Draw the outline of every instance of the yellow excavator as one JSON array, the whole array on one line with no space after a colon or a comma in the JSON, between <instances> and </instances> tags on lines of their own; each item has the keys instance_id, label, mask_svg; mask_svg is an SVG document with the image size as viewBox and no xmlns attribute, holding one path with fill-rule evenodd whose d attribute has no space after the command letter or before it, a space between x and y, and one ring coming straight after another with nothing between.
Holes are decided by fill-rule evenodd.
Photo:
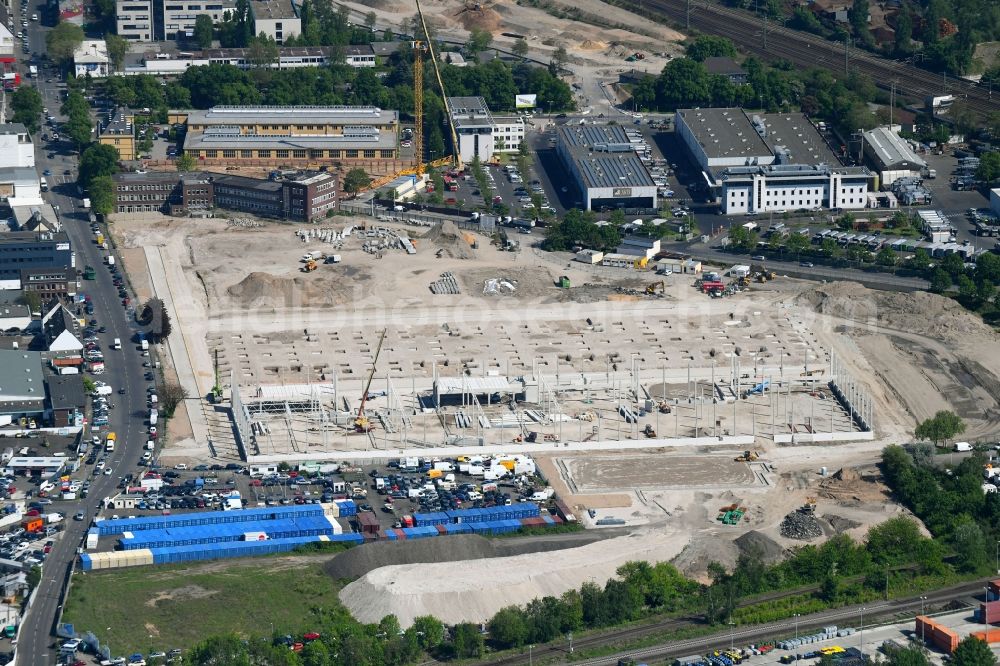
<instances>
[{"instance_id":1,"label":"yellow excavator","mask_svg":"<svg viewBox=\"0 0 1000 666\"><path fill-rule=\"evenodd\" d=\"M749 462L756 461L759 457L756 451L749 450L745 450L741 455L734 458L734 461L739 462Z\"/></svg>"},{"instance_id":2,"label":"yellow excavator","mask_svg":"<svg viewBox=\"0 0 1000 666\"><path fill-rule=\"evenodd\" d=\"M318 268L317 262L313 259L308 259L303 266L303 272L309 273L314 271Z\"/></svg>"},{"instance_id":3,"label":"yellow excavator","mask_svg":"<svg viewBox=\"0 0 1000 666\"><path fill-rule=\"evenodd\" d=\"M383 329L376 348L371 369L366 381L358 412L354 422L355 430L360 433L365 433L369 432L374 428L364 412L371 385L376 369L377 362L383 342L388 329Z\"/></svg>"}]
</instances>

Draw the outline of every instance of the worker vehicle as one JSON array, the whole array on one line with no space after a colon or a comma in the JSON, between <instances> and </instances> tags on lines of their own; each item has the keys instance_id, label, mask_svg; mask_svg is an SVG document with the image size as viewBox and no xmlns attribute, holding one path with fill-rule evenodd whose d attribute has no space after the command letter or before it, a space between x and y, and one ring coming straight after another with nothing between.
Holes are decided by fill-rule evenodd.
<instances>
[{"instance_id":1,"label":"worker vehicle","mask_svg":"<svg viewBox=\"0 0 1000 666\"><path fill-rule=\"evenodd\" d=\"M372 425L364 412L365 405L369 396L369 392L376 368L377 361L388 329L383 329L379 339L373 359L372 367L367 379L362 396L361 403L356 417L354 423L355 431L361 433L366 433L372 431Z\"/></svg>"}]
</instances>

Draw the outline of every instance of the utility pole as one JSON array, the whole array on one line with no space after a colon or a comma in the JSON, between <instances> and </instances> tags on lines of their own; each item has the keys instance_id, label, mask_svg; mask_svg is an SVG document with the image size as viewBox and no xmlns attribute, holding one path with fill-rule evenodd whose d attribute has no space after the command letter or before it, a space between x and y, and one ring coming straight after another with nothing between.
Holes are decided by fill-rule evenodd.
<instances>
[{"instance_id":1,"label":"utility pole","mask_svg":"<svg viewBox=\"0 0 1000 666\"><path fill-rule=\"evenodd\" d=\"M889 119L889 125L891 130L892 124L894 107L895 93L895 89L896 81L892 79L891 84L890 98Z\"/></svg>"},{"instance_id":2,"label":"utility pole","mask_svg":"<svg viewBox=\"0 0 1000 666\"><path fill-rule=\"evenodd\" d=\"M766 51L767 47L767 15L765 12L762 17L763 21L763 47Z\"/></svg>"},{"instance_id":3,"label":"utility pole","mask_svg":"<svg viewBox=\"0 0 1000 666\"><path fill-rule=\"evenodd\" d=\"M691 24L690 20L691 16L691 11L692 7L691 4L692 0L687 0L686 11L686 28L690 31Z\"/></svg>"},{"instance_id":4,"label":"utility pole","mask_svg":"<svg viewBox=\"0 0 1000 666\"><path fill-rule=\"evenodd\" d=\"M850 36L845 36L845 76L849 76L849 54L850 40Z\"/></svg>"}]
</instances>

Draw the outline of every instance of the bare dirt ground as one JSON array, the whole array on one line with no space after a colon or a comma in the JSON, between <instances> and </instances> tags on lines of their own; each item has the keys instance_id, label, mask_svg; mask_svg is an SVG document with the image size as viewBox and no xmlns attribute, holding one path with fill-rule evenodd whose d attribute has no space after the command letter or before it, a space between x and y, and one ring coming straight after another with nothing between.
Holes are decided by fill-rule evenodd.
<instances>
[{"instance_id":1,"label":"bare dirt ground","mask_svg":"<svg viewBox=\"0 0 1000 666\"><path fill-rule=\"evenodd\" d=\"M280 348L303 336L334 336L308 354L339 354L348 346L369 349L371 328L390 323L389 357L433 358L454 353L448 346L486 345L495 368L506 355L520 355L520 367L530 367L539 353L551 372L603 366L611 362L576 350L599 343L620 351L619 364L626 369L631 351L645 364L673 369L674 378L646 383L649 390L677 391L686 365L727 364L737 357L746 369L765 363L797 374L805 365L826 363L833 351L874 398L876 440L832 445L776 446L764 436L756 439L762 462L745 465L730 460L740 452L711 449L718 468L714 474L709 450L641 450L607 461L607 454L537 457L543 474L589 526L603 518L622 518L635 534L551 553L482 559L470 564L410 564L374 569L343 592L346 604L366 620L393 611L404 620L429 611L447 619L485 619L502 606L560 592L590 579L602 584L627 559L673 560L687 572L701 576L712 559L731 565L743 549L759 546L772 554L806 543L782 537L778 528L784 516L814 497L824 538L843 532L860 539L869 527L903 511L890 500L874 468L883 445L911 440L914 424L939 409L952 409L966 418L970 438L997 434L1000 363L996 333L951 301L933 295L875 292L845 282L825 285L782 279L728 299L707 299L693 290L689 276L673 276L665 299L614 301L614 287L652 278L643 274L603 272L534 251L501 254L480 237L478 250L454 246L455 239L418 239L416 256L386 249L381 258L360 250L360 240L343 242L341 263L306 275L299 270L301 254L322 247L298 240L291 225L269 224L259 230L232 230L219 220L116 221L116 237L126 248L158 247L176 291L190 296L183 324L191 360L199 373L211 373L210 349L233 338L273 339L274 367L288 367L290 357ZM461 287L461 295L431 295L428 283L450 271ZM494 276L516 281L517 291L500 297L483 295L483 283ZM747 510L744 521L732 527L717 522L719 510L734 504ZM561 291L552 282L565 272L575 285L601 284ZM601 322L585 329L579 322L598 316ZM331 225L342 229L352 221L340 217ZM432 590L426 581L448 581ZM465 372L454 364L447 373Z\"/></svg>"}]
</instances>

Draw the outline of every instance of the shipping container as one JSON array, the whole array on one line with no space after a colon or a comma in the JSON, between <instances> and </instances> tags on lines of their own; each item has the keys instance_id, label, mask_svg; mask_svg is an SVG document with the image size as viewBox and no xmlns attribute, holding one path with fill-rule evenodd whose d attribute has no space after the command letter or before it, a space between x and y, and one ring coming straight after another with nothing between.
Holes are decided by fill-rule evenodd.
<instances>
[{"instance_id":1,"label":"shipping container","mask_svg":"<svg viewBox=\"0 0 1000 666\"><path fill-rule=\"evenodd\" d=\"M377 534L380 529L379 521L375 515L368 511L359 513L358 516L359 531L364 534L364 533Z\"/></svg>"},{"instance_id":2,"label":"shipping container","mask_svg":"<svg viewBox=\"0 0 1000 666\"><path fill-rule=\"evenodd\" d=\"M970 635L981 640L989 644L1000 643L1000 630L991 630L974 632Z\"/></svg>"},{"instance_id":3,"label":"shipping container","mask_svg":"<svg viewBox=\"0 0 1000 666\"><path fill-rule=\"evenodd\" d=\"M1000 600L984 603L980 603L979 608L975 612L975 621L978 623L983 623L987 621L991 624L1000 624Z\"/></svg>"}]
</instances>

